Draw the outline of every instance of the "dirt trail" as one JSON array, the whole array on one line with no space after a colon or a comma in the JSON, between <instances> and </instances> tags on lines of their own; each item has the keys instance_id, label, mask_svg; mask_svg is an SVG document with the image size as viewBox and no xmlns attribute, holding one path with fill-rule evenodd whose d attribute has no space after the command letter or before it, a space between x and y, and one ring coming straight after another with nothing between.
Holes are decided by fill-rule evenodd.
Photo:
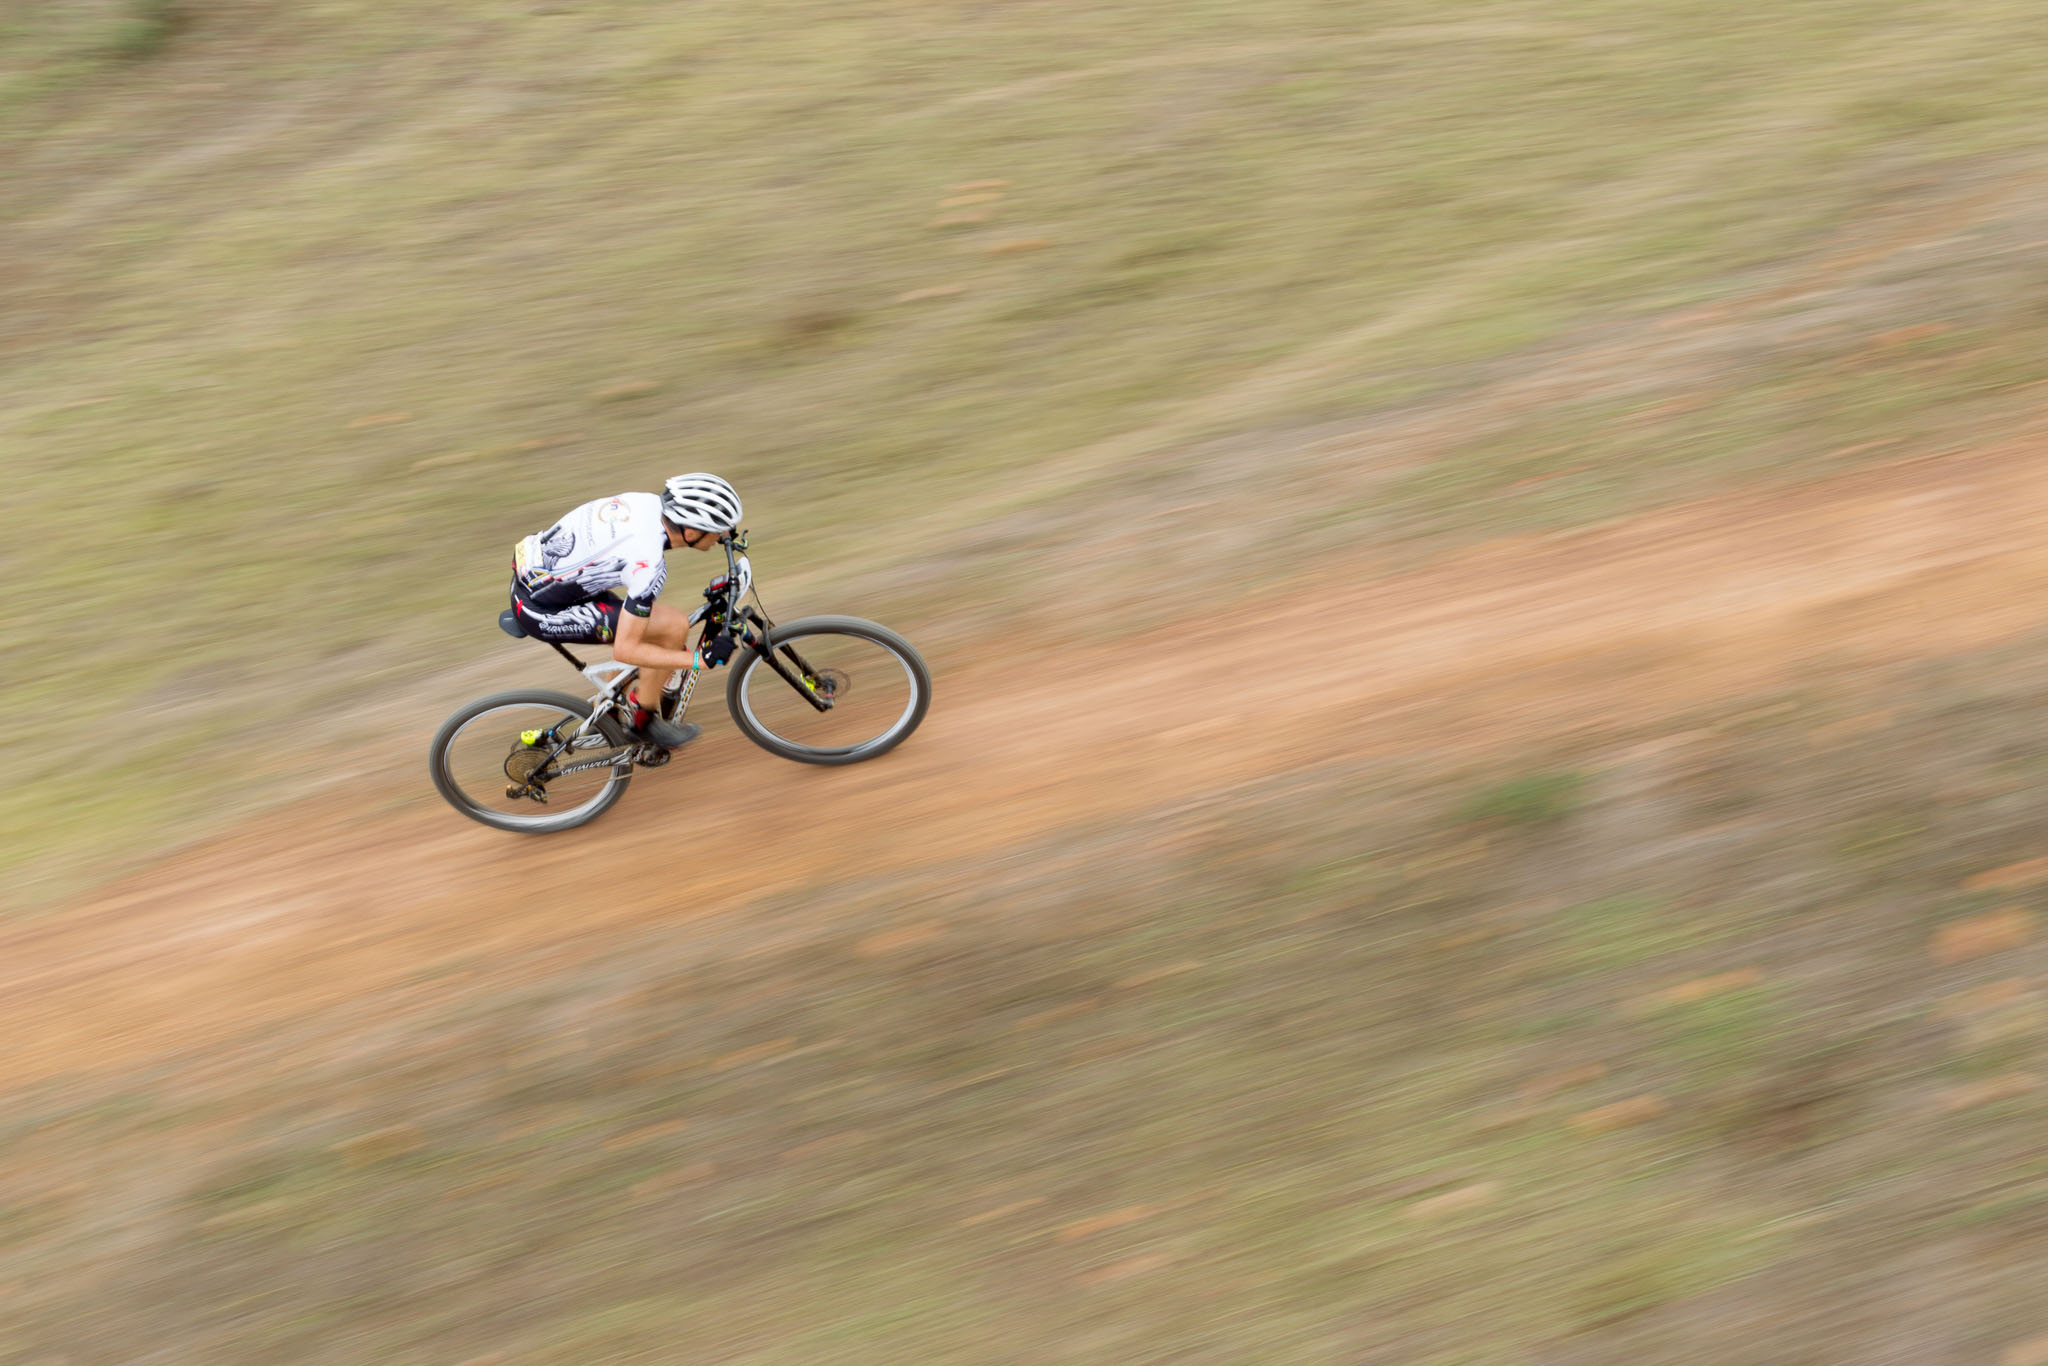
<instances>
[{"instance_id":1,"label":"dirt trail","mask_svg":"<svg viewBox=\"0 0 2048 1366\"><path fill-rule=\"evenodd\" d=\"M376 994L380 1014L445 1000L467 972L536 972L607 945L607 929L628 923L678 926L815 882L979 859L1071 827L1093 827L1323 760L1460 752L1656 717L1772 685L1798 664L1853 666L1979 647L2038 626L2048 594L2048 471L2036 431L2000 448L1901 463L1799 488L1745 491L1582 532L1493 543L1393 576L1363 557L1311 570L1272 613L1270 658L1235 677L1219 662L1242 649L1212 617L1120 648L1057 661L991 658L938 678L937 704L921 735L891 758L865 768L823 771L771 760L718 721L684 764L640 778L616 811L580 834L525 841L461 822L431 797L416 752L394 753L374 779L385 807L359 787L338 789L191 850L78 906L0 933L0 1086L168 1057ZM763 852L758 866L700 868L690 888L676 887L664 860L738 840Z\"/></svg>"}]
</instances>

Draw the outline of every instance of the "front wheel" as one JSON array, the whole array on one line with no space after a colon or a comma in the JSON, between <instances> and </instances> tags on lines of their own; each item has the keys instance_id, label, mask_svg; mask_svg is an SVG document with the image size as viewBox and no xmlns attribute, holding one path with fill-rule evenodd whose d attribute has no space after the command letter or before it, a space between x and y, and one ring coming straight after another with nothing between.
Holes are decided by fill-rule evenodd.
<instances>
[{"instance_id":1,"label":"front wheel","mask_svg":"<svg viewBox=\"0 0 2048 1366\"><path fill-rule=\"evenodd\" d=\"M932 683L924 661L906 639L875 623L852 617L818 616L776 625L765 643L776 665L752 650L734 657L727 689L728 706L739 729L758 745L782 757L811 764L840 765L860 762L884 754L907 738L920 724L931 702ZM822 711L811 702L812 695L830 702Z\"/></svg>"},{"instance_id":2,"label":"front wheel","mask_svg":"<svg viewBox=\"0 0 2048 1366\"><path fill-rule=\"evenodd\" d=\"M631 775L633 745L607 716L579 740L570 738L592 711L588 701L566 694L536 689L495 694L472 702L448 718L430 742L429 765L433 782L444 798L461 813L493 828L524 833L548 833L578 827L605 811L622 796Z\"/></svg>"}]
</instances>

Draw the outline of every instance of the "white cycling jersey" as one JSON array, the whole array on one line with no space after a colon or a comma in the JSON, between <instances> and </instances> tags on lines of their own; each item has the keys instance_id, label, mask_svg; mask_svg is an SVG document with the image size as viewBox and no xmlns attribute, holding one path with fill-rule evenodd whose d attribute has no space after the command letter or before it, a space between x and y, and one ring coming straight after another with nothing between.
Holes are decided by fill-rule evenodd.
<instances>
[{"instance_id":1,"label":"white cycling jersey","mask_svg":"<svg viewBox=\"0 0 2048 1366\"><path fill-rule=\"evenodd\" d=\"M589 502L572 510L548 530L524 538L515 549L515 587L533 609L546 614L585 603L616 587L624 590L624 610L645 618L665 583L667 539L660 495L649 493L626 493Z\"/></svg>"}]
</instances>

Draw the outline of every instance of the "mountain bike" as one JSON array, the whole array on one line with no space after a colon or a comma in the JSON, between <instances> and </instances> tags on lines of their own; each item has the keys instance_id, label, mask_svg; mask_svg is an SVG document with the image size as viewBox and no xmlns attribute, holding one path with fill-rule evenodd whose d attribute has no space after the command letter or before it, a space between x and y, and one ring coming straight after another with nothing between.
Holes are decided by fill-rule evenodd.
<instances>
[{"instance_id":1,"label":"mountain bike","mask_svg":"<svg viewBox=\"0 0 2048 1366\"><path fill-rule=\"evenodd\" d=\"M795 761L826 766L864 762L889 752L916 730L930 706L933 685L925 661L905 638L875 623L850 616L815 616L777 624L769 618L754 583L745 532L726 537L727 572L712 580L691 617L703 641L730 630L735 643L726 686L727 706L740 733L770 752ZM546 641L598 690L590 698L533 688L497 693L471 702L446 719L430 743L429 768L435 787L461 814L498 829L538 835L576 828L599 816L621 798L635 769L661 767L672 755L633 732L625 695L639 669L613 660L587 665L560 642ZM694 667L672 674L660 703L662 715L681 723L703 669ZM498 616L499 627L516 638L531 638L510 608Z\"/></svg>"}]
</instances>

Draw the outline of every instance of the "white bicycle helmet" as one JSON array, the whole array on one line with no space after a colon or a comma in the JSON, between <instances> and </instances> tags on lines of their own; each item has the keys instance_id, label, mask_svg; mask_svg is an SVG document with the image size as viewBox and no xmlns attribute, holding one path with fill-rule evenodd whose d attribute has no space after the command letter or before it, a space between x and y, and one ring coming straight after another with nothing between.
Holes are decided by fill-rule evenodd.
<instances>
[{"instance_id":1,"label":"white bicycle helmet","mask_svg":"<svg viewBox=\"0 0 2048 1366\"><path fill-rule=\"evenodd\" d=\"M662 503L664 519L681 527L722 534L736 530L742 515L741 503L733 487L724 479L708 473L692 473L673 477L666 482Z\"/></svg>"}]
</instances>

